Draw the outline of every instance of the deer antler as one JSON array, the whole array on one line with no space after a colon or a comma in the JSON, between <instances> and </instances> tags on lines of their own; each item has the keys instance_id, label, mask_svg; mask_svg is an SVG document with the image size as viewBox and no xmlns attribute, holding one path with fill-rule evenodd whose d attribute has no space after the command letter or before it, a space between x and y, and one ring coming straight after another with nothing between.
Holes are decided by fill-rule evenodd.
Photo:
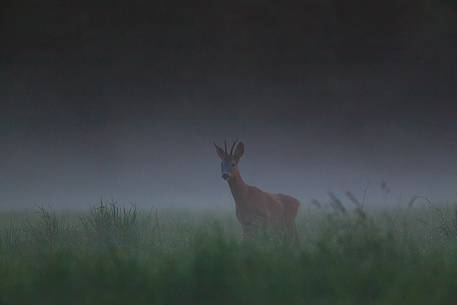
<instances>
[{"instance_id":1,"label":"deer antler","mask_svg":"<svg viewBox=\"0 0 457 305\"><path fill-rule=\"evenodd\" d=\"M224 140L224 149L226 156L227 154L227 142L228 141Z\"/></svg>"},{"instance_id":2,"label":"deer antler","mask_svg":"<svg viewBox=\"0 0 457 305\"><path fill-rule=\"evenodd\" d=\"M233 154L233 151L237 142L239 141L237 140L235 140L232 144L230 151L230 156L234 155Z\"/></svg>"}]
</instances>

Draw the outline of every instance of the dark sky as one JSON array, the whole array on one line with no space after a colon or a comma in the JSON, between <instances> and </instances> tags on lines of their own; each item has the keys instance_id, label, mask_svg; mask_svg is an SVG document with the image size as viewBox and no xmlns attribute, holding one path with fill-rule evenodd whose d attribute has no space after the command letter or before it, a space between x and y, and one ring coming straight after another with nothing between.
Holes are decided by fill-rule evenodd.
<instances>
[{"instance_id":1,"label":"dark sky","mask_svg":"<svg viewBox=\"0 0 457 305\"><path fill-rule=\"evenodd\" d=\"M246 1L123 1L3 0L0 9L0 144L0 206L29 207L38 204L61 206L90 205L102 197L141 205L230 206L228 190L219 177L219 166L211 145L212 140L221 142L225 137L243 139L246 144L246 157L241 166L247 181L271 190L291 193L305 202L312 197L324 197L326 191L363 190L368 183L375 186L384 180L391 184L397 200L417 193L441 199L453 198L457 192L457 40L457 2L453 0L400 0L366 1L360 0Z\"/></svg>"}]
</instances>

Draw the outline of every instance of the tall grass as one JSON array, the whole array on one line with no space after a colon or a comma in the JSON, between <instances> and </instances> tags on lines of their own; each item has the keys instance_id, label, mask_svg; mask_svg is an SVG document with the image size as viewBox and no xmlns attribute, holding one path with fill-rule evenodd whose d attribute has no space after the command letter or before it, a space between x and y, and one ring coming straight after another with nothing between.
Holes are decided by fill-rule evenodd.
<instances>
[{"instance_id":1,"label":"tall grass","mask_svg":"<svg viewBox=\"0 0 457 305\"><path fill-rule=\"evenodd\" d=\"M86 213L70 215L43 208L26 216L27 221L20 221L24 216L9 214L0 215L0 305L37 304L119 305L140 304L308 304L312 305L359 304L446 305L456 304L457 288L457 212L454 206L443 207L407 205L404 209L373 212L366 212L363 202L348 191L345 200L331 193L328 202L314 200L310 205L305 205L298 221L300 244L292 246L274 240L248 241L242 239L238 225L233 214L206 214L193 212L141 211L134 207L102 202Z\"/></svg>"}]
</instances>

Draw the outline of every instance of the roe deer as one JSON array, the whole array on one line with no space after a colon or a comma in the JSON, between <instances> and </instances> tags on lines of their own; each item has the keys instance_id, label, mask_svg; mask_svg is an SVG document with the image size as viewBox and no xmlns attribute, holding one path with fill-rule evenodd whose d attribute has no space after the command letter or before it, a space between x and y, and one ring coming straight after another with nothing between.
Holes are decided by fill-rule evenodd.
<instances>
[{"instance_id":1,"label":"roe deer","mask_svg":"<svg viewBox=\"0 0 457 305\"><path fill-rule=\"evenodd\" d=\"M221 160L221 174L223 179L227 181L234 199L236 208L236 216L242 227L245 238L256 233L263 232L269 230L283 234L289 239L295 242L297 241L297 234L295 224L295 219L297 215L300 204L298 200L290 196L282 194L276 194L265 192L258 188L245 183L241 176L238 168L238 164L244 152L244 143L235 141L232 145L230 151L227 150L227 142L224 140L224 150L215 144L217 154Z\"/></svg>"}]
</instances>

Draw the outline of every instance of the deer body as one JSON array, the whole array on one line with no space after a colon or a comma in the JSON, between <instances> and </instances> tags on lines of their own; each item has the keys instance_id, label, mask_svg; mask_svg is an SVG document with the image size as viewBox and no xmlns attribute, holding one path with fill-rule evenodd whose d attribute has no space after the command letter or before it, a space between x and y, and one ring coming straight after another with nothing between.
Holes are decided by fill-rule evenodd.
<instances>
[{"instance_id":1,"label":"deer body","mask_svg":"<svg viewBox=\"0 0 457 305\"><path fill-rule=\"evenodd\" d=\"M276 194L265 192L258 188L245 183L240 174L237 164L244 151L244 147L243 143L239 143L233 154L233 145L230 154L218 147L218 153L223 161L222 166L222 176L228 183L235 202L236 212L236 216L242 227L245 236L251 235L259 232L267 230L284 233L289 237L296 239L295 219L300 205L298 200L290 196L282 194Z\"/></svg>"}]
</instances>

